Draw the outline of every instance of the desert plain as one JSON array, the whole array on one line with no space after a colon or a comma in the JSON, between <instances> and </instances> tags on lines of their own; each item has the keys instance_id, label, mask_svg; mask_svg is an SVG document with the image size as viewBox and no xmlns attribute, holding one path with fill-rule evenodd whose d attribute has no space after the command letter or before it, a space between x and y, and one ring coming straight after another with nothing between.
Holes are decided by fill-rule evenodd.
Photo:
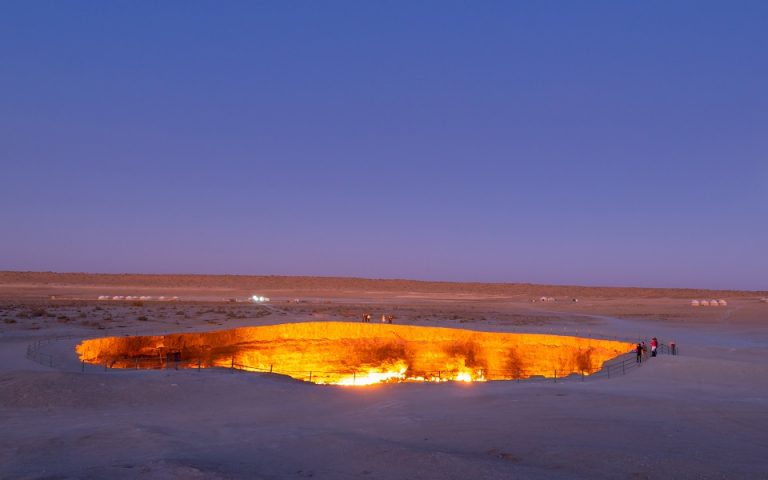
<instances>
[{"instance_id":1,"label":"desert plain","mask_svg":"<svg viewBox=\"0 0 768 480\"><path fill-rule=\"evenodd\" d=\"M442 479L591 479L768 478L768 305L765 292L717 291L401 281L341 278L167 275L113 275L0 272L0 478L45 478ZM73 347L84 338L195 332L294 322L357 321L365 313L393 315L397 324L448 327L491 332L540 333L622 339L631 342L658 337L663 344L676 343L679 355L660 355L621 375L582 379L387 384L352 387L311 384L280 375L215 369L145 370L82 368ZM724 299L726 306L692 307L693 299ZM153 297L149 300L97 300L101 296ZM263 305L245 301L254 294L270 297Z\"/></svg>"}]
</instances>

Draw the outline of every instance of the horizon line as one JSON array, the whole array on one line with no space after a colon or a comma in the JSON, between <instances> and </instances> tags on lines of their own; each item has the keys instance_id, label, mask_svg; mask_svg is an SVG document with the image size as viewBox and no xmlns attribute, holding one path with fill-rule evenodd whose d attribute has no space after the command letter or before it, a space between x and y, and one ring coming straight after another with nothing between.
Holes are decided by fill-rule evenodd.
<instances>
[{"instance_id":1,"label":"horizon line","mask_svg":"<svg viewBox=\"0 0 768 480\"><path fill-rule=\"evenodd\" d=\"M625 285L590 285L547 283L517 282L468 281L458 280L432 280L408 278L347 276L333 275L300 275L278 274L244 274L222 273L164 273L111 272L64 271L12 270L0 270L0 275L7 274L40 274L73 275L114 276L140 276L167 277L172 276L195 277L233 277L270 278L310 278L332 280L353 280L375 282L405 282L422 283L486 285L501 286L520 286L570 288L605 289L665 290L680 290L768 294L768 290L761 290L722 288L670 287L631 286Z\"/></svg>"}]
</instances>

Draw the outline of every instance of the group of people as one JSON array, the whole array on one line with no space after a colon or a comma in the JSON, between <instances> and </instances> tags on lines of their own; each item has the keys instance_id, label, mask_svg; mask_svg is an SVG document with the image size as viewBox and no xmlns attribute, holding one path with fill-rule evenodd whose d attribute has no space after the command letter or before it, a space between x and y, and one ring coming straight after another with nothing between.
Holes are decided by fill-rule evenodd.
<instances>
[{"instance_id":1,"label":"group of people","mask_svg":"<svg viewBox=\"0 0 768 480\"><path fill-rule=\"evenodd\" d=\"M642 363L643 359L647 354L647 347L645 341L637 343L636 347L637 363ZM652 337L650 344L651 356L656 358L657 354L658 344L658 340L656 337Z\"/></svg>"},{"instance_id":2,"label":"group of people","mask_svg":"<svg viewBox=\"0 0 768 480\"><path fill-rule=\"evenodd\" d=\"M381 319L382 323L387 323L392 324L395 317L392 315L381 314ZM370 323L372 319L372 315L369 313L366 313L362 314L362 322L365 323Z\"/></svg>"}]
</instances>

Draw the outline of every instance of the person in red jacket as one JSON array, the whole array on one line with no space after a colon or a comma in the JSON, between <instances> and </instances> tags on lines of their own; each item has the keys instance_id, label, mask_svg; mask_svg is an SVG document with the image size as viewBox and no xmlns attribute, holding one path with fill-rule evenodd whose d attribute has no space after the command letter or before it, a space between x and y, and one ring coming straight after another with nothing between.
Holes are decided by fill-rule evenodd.
<instances>
[{"instance_id":1,"label":"person in red jacket","mask_svg":"<svg viewBox=\"0 0 768 480\"><path fill-rule=\"evenodd\" d=\"M658 341L656 337L653 337L651 341L651 356L656 358L657 354Z\"/></svg>"}]
</instances>

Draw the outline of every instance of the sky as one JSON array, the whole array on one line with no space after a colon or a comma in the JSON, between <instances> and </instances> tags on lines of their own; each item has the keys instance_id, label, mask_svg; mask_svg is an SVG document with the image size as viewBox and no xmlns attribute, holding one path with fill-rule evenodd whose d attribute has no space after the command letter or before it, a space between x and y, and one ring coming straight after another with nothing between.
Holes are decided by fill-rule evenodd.
<instances>
[{"instance_id":1,"label":"sky","mask_svg":"<svg viewBox=\"0 0 768 480\"><path fill-rule=\"evenodd\" d=\"M461 281L768 290L768 1L533 2L395 1L388 2L4 1L0 3L0 270L346 276Z\"/></svg>"}]
</instances>

